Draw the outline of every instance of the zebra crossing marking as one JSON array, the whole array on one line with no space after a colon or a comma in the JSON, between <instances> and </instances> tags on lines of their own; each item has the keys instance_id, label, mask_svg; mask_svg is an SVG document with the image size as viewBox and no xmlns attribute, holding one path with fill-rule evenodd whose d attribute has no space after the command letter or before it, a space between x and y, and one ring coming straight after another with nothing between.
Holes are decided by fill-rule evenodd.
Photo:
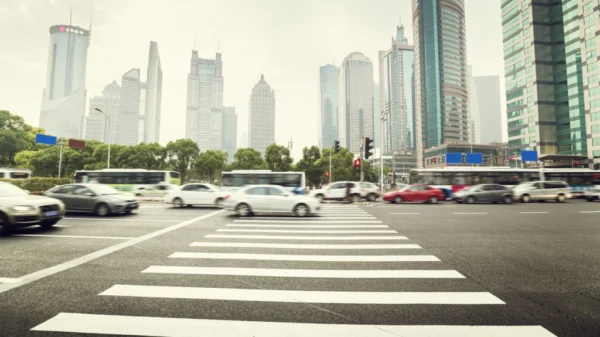
<instances>
[{"instance_id":1,"label":"zebra crossing marking","mask_svg":"<svg viewBox=\"0 0 600 337\"><path fill-rule=\"evenodd\" d=\"M206 259L244 260L284 261L302 261L325 262L440 262L438 258L432 255L297 255L275 254L258 254L236 253L208 253L186 252L176 252L169 256L171 258Z\"/></svg>"},{"instance_id":2,"label":"zebra crossing marking","mask_svg":"<svg viewBox=\"0 0 600 337\"><path fill-rule=\"evenodd\" d=\"M281 235L247 235L225 234L207 234L204 238L236 239L273 240L297 240L304 241L302 240L319 241L389 241L408 240L408 238L404 236L391 236L393 235L385 236L311 236Z\"/></svg>"},{"instance_id":3,"label":"zebra crossing marking","mask_svg":"<svg viewBox=\"0 0 600 337\"><path fill-rule=\"evenodd\" d=\"M195 242L189 245L192 247L218 247L241 248L258 248L281 249L313 249L336 250L347 250L366 249L370 250L375 249L419 249L423 248L416 244L292 244L270 243L253 243L241 242L237 243L233 242Z\"/></svg>"}]
</instances>

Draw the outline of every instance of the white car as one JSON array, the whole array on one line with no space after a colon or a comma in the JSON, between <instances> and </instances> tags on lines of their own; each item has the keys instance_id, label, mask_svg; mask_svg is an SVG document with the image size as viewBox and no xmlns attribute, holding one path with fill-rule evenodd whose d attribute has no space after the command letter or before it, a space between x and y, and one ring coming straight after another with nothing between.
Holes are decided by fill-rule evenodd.
<instances>
[{"instance_id":1,"label":"white car","mask_svg":"<svg viewBox=\"0 0 600 337\"><path fill-rule=\"evenodd\" d=\"M235 212L240 216L247 216L256 213L291 213L297 216L301 217L318 214L321 207L319 201L314 198L306 196L294 194L279 186L275 185L252 185L240 189L226 198L222 205L224 209Z\"/></svg>"},{"instance_id":2,"label":"white car","mask_svg":"<svg viewBox=\"0 0 600 337\"><path fill-rule=\"evenodd\" d=\"M198 205L204 205L220 207L222 202L231 192L229 191L221 191L218 187L211 184L203 183L190 183L169 191L162 200L166 203L172 204L176 207L180 207Z\"/></svg>"},{"instance_id":3,"label":"white car","mask_svg":"<svg viewBox=\"0 0 600 337\"><path fill-rule=\"evenodd\" d=\"M146 187L141 187L132 193L137 197L146 197L163 198L169 191L180 188L179 186L171 184L157 184L159 185L154 185Z\"/></svg>"},{"instance_id":4,"label":"white car","mask_svg":"<svg viewBox=\"0 0 600 337\"><path fill-rule=\"evenodd\" d=\"M585 192L583 196L586 200L592 202L596 200L600 200L600 187L596 187L592 189Z\"/></svg>"},{"instance_id":5,"label":"white car","mask_svg":"<svg viewBox=\"0 0 600 337\"><path fill-rule=\"evenodd\" d=\"M351 196L356 203L362 199L366 199L370 201L374 201L380 197L380 189L374 184L366 182L361 183L359 182L342 181L340 182L336 182L322 189L317 189L310 191L309 196L317 198L321 201L326 200L343 200L346 196L347 185L352 184L350 192Z\"/></svg>"}]
</instances>

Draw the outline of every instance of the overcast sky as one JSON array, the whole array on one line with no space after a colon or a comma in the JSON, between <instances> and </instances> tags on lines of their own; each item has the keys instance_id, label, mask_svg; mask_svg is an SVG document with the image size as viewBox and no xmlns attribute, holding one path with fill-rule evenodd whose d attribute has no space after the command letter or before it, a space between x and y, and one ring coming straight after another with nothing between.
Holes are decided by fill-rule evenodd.
<instances>
[{"instance_id":1,"label":"overcast sky","mask_svg":"<svg viewBox=\"0 0 600 337\"><path fill-rule=\"evenodd\" d=\"M276 92L276 142L285 146L292 136L294 143L293 156L298 160L303 146L318 145L318 66L334 62L337 66L349 52L360 51L374 62L374 77L378 78L377 51L389 48L397 23L404 23L410 43L413 42L411 0L170 0L0 0L0 107L22 116L30 124L37 126L45 78L50 25L69 23L69 9L73 7L73 24L87 28L93 13L91 44L88 53L87 84L88 98L101 94L103 87L114 80L120 83L121 76L131 68L141 68L144 75L147 68L149 42L157 40L163 69L163 80L161 144L182 137L185 131L186 90L190 59L194 41L201 57L213 59L219 45L224 65L224 105L236 107L238 115L238 136L246 129L249 95L262 74ZM467 44L468 63L473 64L474 75L500 75L502 89L504 85L500 0L466 0Z\"/></svg>"}]
</instances>

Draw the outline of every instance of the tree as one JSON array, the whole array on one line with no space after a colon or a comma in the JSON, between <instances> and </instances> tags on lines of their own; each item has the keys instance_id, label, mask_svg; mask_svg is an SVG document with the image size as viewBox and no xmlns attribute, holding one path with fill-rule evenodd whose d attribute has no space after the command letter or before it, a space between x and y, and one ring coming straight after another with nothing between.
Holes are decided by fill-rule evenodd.
<instances>
[{"instance_id":1,"label":"tree","mask_svg":"<svg viewBox=\"0 0 600 337\"><path fill-rule=\"evenodd\" d=\"M290 171L292 168L293 160L291 157L289 149L287 147L278 145L274 143L266 147L265 156L265 160L267 167L271 170L275 172L279 172Z\"/></svg>"},{"instance_id":2,"label":"tree","mask_svg":"<svg viewBox=\"0 0 600 337\"><path fill-rule=\"evenodd\" d=\"M259 169L264 168L264 164L265 165L260 152L251 148L242 148L238 149L234 155L234 162L230 165L229 169L243 169L247 170L252 169Z\"/></svg>"},{"instance_id":3,"label":"tree","mask_svg":"<svg viewBox=\"0 0 600 337\"><path fill-rule=\"evenodd\" d=\"M207 179L209 183L213 183L215 178L215 173L222 171L225 167L227 160L227 156L225 152L217 150L207 150L199 155L194 162L194 167L199 176Z\"/></svg>"},{"instance_id":4,"label":"tree","mask_svg":"<svg viewBox=\"0 0 600 337\"><path fill-rule=\"evenodd\" d=\"M121 168L141 168L151 170L161 170L165 168L166 164L165 160L166 156L166 149L157 143L141 143L134 146L130 146L122 150L119 154L119 163Z\"/></svg>"},{"instance_id":5,"label":"tree","mask_svg":"<svg viewBox=\"0 0 600 337\"><path fill-rule=\"evenodd\" d=\"M22 117L12 114L8 111L4 110L0 110L0 166L16 166L15 158L16 154L22 151L30 149L33 145L30 140L29 133L33 128L25 123Z\"/></svg>"},{"instance_id":6,"label":"tree","mask_svg":"<svg viewBox=\"0 0 600 337\"><path fill-rule=\"evenodd\" d=\"M303 148L303 155L302 159L298 162L296 166L296 170L305 172L306 178L308 183L313 186L321 184L326 179L325 175L325 171L329 170L328 168L325 170L317 165L317 161L321 158L321 154L320 150L317 146L313 146L309 148L307 147Z\"/></svg>"},{"instance_id":7,"label":"tree","mask_svg":"<svg viewBox=\"0 0 600 337\"><path fill-rule=\"evenodd\" d=\"M200 150L196 142L189 139L177 139L179 140L169 142L166 147L166 154L167 162L172 169L180 173L181 181L182 185L184 183L188 169L190 169L193 161L199 154Z\"/></svg>"}]
</instances>

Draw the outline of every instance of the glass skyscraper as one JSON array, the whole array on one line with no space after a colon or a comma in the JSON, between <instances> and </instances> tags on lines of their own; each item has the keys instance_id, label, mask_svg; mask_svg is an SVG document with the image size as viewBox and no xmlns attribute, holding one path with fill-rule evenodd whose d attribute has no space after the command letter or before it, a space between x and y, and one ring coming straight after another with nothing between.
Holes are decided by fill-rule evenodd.
<instances>
[{"instance_id":1,"label":"glass skyscraper","mask_svg":"<svg viewBox=\"0 0 600 337\"><path fill-rule=\"evenodd\" d=\"M423 155L425 149L433 147L449 142L468 142L470 130L468 80L467 68L464 0L413 0L414 57L416 139L417 165L423 167Z\"/></svg>"},{"instance_id":2,"label":"glass skyscraper","mask_svg":"<svg viewBox=\"0 0 600 337\"><path fill-rule=\"evenodd\" d=\"M320 127L321 131L320 138L320 148L330 148L333 146L333 142L337 139L338 127L337 129L338 121L338 68L332 65L328 64L320 68L319 76L320 78Z\"/></svg>"}]
</instances>

